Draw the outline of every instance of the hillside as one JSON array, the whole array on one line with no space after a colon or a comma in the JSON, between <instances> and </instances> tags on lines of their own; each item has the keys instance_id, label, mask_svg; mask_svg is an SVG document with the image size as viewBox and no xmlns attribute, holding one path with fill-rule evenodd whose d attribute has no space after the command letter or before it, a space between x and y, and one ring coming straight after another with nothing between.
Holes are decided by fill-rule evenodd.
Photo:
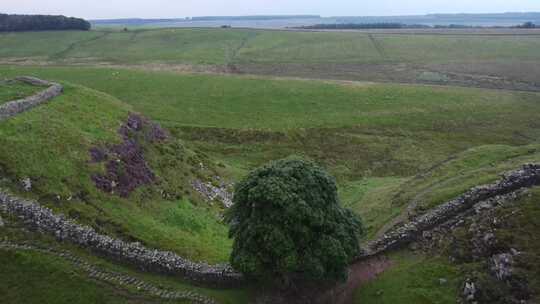
<instances>
[{"instance_id":1,"label":"hillside","mask_svg":"<svg viewBox=\"0 0 540 304\"><path fill-rule=\"evenodd\" d=\"M65 88L65 93L46 106L39 107L2 123L0 145L1 173L4 186L24 192L18 187L22 180L29 179L31 183L31 191L25 195L38 199L52 208L93 226L104 232L130 240L136 240L156 247L172 249L186 256L211 262L226 261L228 252L229 241L226 236L226 228L220 223L216 214L220 207L206 205L190 184L196 179L206 180L218 174L212 161L186 148L183 143L172 137L157 141L147 136L160 136L162 131L150 130L150 134L142 134L135 140L141 147L140 156L131 155L133 147L123 140L119 130L131 120L138 119L131 107L108 95L79 86L67 84ZM119 158L127 173L123 173L104 160L98 159L102 153L109 153L110 157ZM111 189L102 183L109 177L118 187Z\"/></svg>"},{"instance_id":2,"label":"hillside","mask_svg":"<svg viewBox=\"0 0 540 304\"><path fill-rule=\"evenodd\" d=\"M6 303L72 303L80 295L88 303L294 303L276 290L241 274L228 265L232 243L223 216L232 203L233 186L254 169L270 161L294 155L312 160L336 178L340 203L361 217L365 231L356 259L350 263L350 278L329 290L318 285L305 292L338 304L365 303L465 303L472 294L478 303L535 303L538 299L538 211L540 175L540 88L538 82L538 32L479 32L307 32L242 29L135 29L76 32L0 33L0 62L0 261L0 291ZM14 79L22 74L41 78L55 90L46 102L19 108L2 116L2 105L46 90Z\"/></svg>"}]
</instances>

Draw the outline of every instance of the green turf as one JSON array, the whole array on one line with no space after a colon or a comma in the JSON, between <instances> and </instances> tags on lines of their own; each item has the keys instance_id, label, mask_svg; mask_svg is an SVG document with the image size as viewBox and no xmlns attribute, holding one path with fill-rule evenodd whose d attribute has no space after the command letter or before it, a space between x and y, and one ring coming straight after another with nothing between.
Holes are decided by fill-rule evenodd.
<instances>
[{"instance_id":1,"label":"green turf","mask_svg":"<svg viewBox=\"0 0 540 304\"><path fill-rule=\"evenodd\" d=\"M82 32L48 32L6 33L0 34L0 45L11 45L0 50L0 58L14 60L28 60L49 61L135 64L160 62L164 63L217 64L222 65L230 63L285 63L308 64L350 63L419 62L424 63L441 63L491 61L534 61L540 59L540 55L535 50L540 46L540 38L536 36L431 35L402 35L331 32L296 32L240 29L139 29L126 32L122 31L101 29L96 31Z\"/></svg>"},{"instance_id":2,"label":"green turf","mask_svg":"<svg viewBox=\"0 0 540 304\"><path fill-rule=\"evenodd\" d=\"M2 303L10 304L21 303L93 303L159 303L148 298L131 296L121 291L87 278L85 273L73 268L71 264L53 256L33 252L15 251L8 251L0 250L0 292L2 296Z\"/></svg>"},{"instance_id":3,"label":"green turf","mask_svg":"<svg viewBox=\"0 0 540 304\"><path fill-rule=\"evenodd\" d=\"M121 141L117 130L126 119L131 107L108 95L78 86L65 84L65 93L47 104L0 123L0 176L8 179L1 182L7 187L18 189L19 180L29 176L32 181L32 191L30 195L56 210L93 226L104 232L130 240L138 240L151 247L173 250L186 257L213 263L227 261L231 244L227 236L227 228L219 219L219 207L194 202L201 201L191 188L191 179L218 174L211 170L214 163L186 148L174 138L156 147L152 146L145 147L145 157L160 182L141 188L126 199L98 191L90 176L103 170L102 166L90 163L89 147L110 145ZM162 198L162 192L173 193L181 198L168 200ZM204 162L208 169L195 170L200 162Z\"/></svg>"},{"instance_id":4,"label":"green turf","mask_svg":"<svg viewBox=\"0 0 540 304\"><path fill-rule=\"evenodd\" d=\"M7 102L27 97L35 93L43 88L33 86L23 83L17 81L9 80L4 81L0 80L0 105Z\"/></svg>"},{"instance_id":5,"label":"green turf","mask_svg":"<svg viewBox=\"0 0 540 304\"><path fill-rule=\"evenodd\" d=\"M0 71L4 76L27 73L55 80L69 80L104 92L116 97L156 120L172 124L208 127L283 130L322 127L326 128L353 127L375 129L381 132L390 129L403 132L418 132L415 136L423 136L423 132L442 132L454 137L492 135L496 137L510 137L519 130L526 132L537 124L534 114L540 107L539 94L447 87L400 85L387 84L348 86L319 82L268 80L252 78L200 75L181 75L172 73L90 68L14 68L2 67Z\"/></svg>"},{"instance_id":6,"label":"green turf","mask_svg":"<svg viewBox=\"0 0 540 304\"><path fill-rule=\"evenodd\" d=\"M0 57L4 59L35 60L48 60L52 57L63 54L67 50L71 49L75 44L84 41L97 38L103 35L103 33L94 31L46 31L42 32L26 32L22 33L8 32L0 33L0 45L7 46L0 49Z\"/></svg>"},{"instance_id":7,"label":"green turf","mask_svg":"<svg viewBox=\"0 0 540 304\"><path fill-rule=\"evenodd\" d=\"M322 63L365 62L385 61L377 51L368 35L364 34L339 33L324 33L265 31L259 31L253 38L249 40L239 52L236 61L240 63L303 63L318 64Z\"/></svg>"},{"instance_id":8,"label":"green turf","mask_svg":"<svg viewBox=\"0 0 540 304\"><path fill-rule=\"evenodd\" d=\"M540 37L536 36L474 36L446 35L419 35L415 36L399 35L374 35L375 39L380 43L387 56L393 60L400 61L425 63L430 62L436 63L458 61L467 62L531 60L533 61L540 59L540 53L533 51L540 46Z\"/></svg>"},{"instance_id":9,"label":"green turf","mask_svg":"<svg viewBox=\"0 0 540 304\"><path fill-rule=\"evenodd\" d=\"M540 146L536 144L515 147L504 145L489 145L476 147L455 155L444 161L435 165L429 170L418 175L402 184L399 190L392 198L393 205L398 206L413 202L417 203L419 209L426 210L446 201L456 197L474 186L490 183L499 179L501 173L518 169L524 163L540 163Z\"/></svg>"},{"instance_id":10,"label":"green turf","mask_svg":"<svg viewBox=\"0 0 540 304\"><path fill-rule=\"evenodd\" d=\"M456 267L450 264L442 257L429 257L406 252L391 255L391 260L393 264L391 268L384 272L374 280L366 283L358 288L354 294L354 303L371 304L371 303L384 304L388 303L413 304L444 304L456 303L456 299L458 295L459 281L459 273ZM446 284L440 284L439 279L446 279Z\"/></svg>"},{"instance_id":11,"label":"green turf","mask_svg":"<svg viewBox=\"0 0 540 304\"><path fill-rule=\"evenodd\" d=\"M253 294L253 287L250 283L241 288L227 289L199 286L195 286L177 276L164 276L157 273L139 271L134 267L108 260L96 255L89 250L67 243L59 243L51 236L20 229L22 224L13 217L3 219L10 221L8 227L0 230L0 239L6 239L16 243L30 243L39 247L53 248L58 251L67 251L103 271L127 275L168 290L192 291L210 298L221 304L235 304L248 303ZM19 263L19 259L13 259L17 265L8 265L4 263L0 265L0 273L11 271L11 276L6 278L9 282L8 286L13 286L13 295L22 296L27 290L25 283L29 278L38 278L31 283L40 287L40 280L56 282L59 287L56 291L51 285L51 293L60 293L64 287L61 276L66 274L70 279L74 278L70 288L75 289L79 288L84 289L86 284L99 282L87 278L88 274L81 270L77 269L70 263L53 255L34 251L24 251L23 253L32 257L31 263ZM101 294L107 295L106 300L111 290L118 303L128 303L130 299L136 303L163 303L163 299L145 297L140 291L135 288L122 286L116 283L109 283L105 284L100 282L96 287L96 291L102 290ZM0 261L4 254L9 257L17 255L8 251L0 250ZM94 297L89 296L90 303L102 303L98 301L94 301ZM32 301L27 303L42 303ZM180 301L172 303L186 303ZM4 278L0 277L0 281ZM49 303L57 303L53 301Z\"/></svg>"}]
</instances>

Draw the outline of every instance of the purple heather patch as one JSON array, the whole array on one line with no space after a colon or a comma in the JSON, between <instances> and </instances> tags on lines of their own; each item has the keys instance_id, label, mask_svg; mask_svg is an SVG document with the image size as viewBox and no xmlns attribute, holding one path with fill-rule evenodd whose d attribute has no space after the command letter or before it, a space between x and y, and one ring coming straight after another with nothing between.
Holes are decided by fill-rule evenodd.
<instances>
[{"instance_id":1,"label":"purple heather patch","mask_svg":"<svg viewBox=\"0 0 540 304\"><path fill-rule=\"evenodd\" d=\"M149 167L144 157L144 152L140 142L155 143L167 139L168 135L158 124L152 122L140 115L136 114L130 114L126 122L120 127L119 132L123 139L122 143L113 146L107 149L102 149L95 147L90 149L91 159L95 162L102 162L108 160L105 166L106 170L105 174L95 174L92 178L97 188L109 193L117 193L122 197L126 197L138 187L152 183L156 179L155 175Z\"/></svg>"},{"instance_id":2,"label":"purple heather patch","mask_svg":"<svg viewBox=\"0 0 540 304\"><path fill-rule=\"evenodd\" d=\"M106 151L105 151L102 149L95 147L93 147L89 150L91 158L91 162L102 162L106 160L108 156L107 155Z\"/></svg>"}]
</instances>

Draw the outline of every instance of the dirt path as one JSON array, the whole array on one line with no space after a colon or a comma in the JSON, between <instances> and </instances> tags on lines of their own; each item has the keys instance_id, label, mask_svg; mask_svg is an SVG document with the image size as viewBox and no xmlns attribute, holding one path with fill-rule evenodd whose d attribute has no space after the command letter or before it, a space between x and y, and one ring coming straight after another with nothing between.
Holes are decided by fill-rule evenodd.
<instances>
[{"instance_id":1,"label":"dirt path","mask_svg":"<svg viewBox=\"0 0 540 304\"><path fill-rule=\"evenodd\" d=\"M377 278L379 274L380 274L392 266L392 262L385 256L377 256L365 260L359 261L350 266L350 271L349 278L342 292L338 294L332 303L339 304L353 304L353 296L356 289L363 284Z\"/></svg>"}]
</instances>

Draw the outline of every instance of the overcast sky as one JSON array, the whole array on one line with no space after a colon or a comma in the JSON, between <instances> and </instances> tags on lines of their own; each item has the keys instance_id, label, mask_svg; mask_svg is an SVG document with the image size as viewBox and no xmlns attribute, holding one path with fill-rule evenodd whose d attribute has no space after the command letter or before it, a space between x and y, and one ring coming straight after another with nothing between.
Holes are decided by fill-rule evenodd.
<instances>
[{"instance_id":1,"label":"overcast sky","mask_svg":"<svg viewBox=\"0 0 540 304\"><path fill-rule=\"evenodd\" d=\"M314 14L326 16L340 16L401 15L435 13L456 13L511 12L540 11L540 0L377 0L373 1L353 0L148 0L144 1L140 0L0 0L0 12L26 14L59 14L82 17L91 19L136 17L151 18L220 15L253 15L276 14Z\"/></svg>"}]
</instances>

